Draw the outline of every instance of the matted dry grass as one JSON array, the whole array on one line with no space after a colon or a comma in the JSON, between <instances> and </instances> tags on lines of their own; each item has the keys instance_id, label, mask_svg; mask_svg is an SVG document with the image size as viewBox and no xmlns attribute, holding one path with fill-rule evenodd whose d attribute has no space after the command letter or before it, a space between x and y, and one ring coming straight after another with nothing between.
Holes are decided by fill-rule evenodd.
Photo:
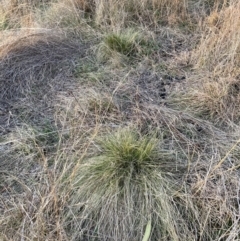
<instances>
[{"instance_id":1,"label":"matted dry grass","mask_svg":"<svg viewBox=\"0 0 240 241\"><path fill-rule=\"evenodd\" d=\"M233 21L238 14L239 5L238 1L176 1L88 1L82 0L26 1L2 1L0 8L8 20L0 32L0 230L0 239L5 241L14 240L71 240L108 241L112 240L175 241L231 241L240 239L239 169L240 165L239 90L237 52L238 41L229 41L228 36L234 38L238 36L230 24L238 27L237 20ZM29 25L20 19L29 13L32 17ZM225 66L228 70L221 70L221 66ZM16 15L21 21L16 22Z\"/></svg>"},{"instance_id":2,"label":"matted dry grass","mask_svg":"<svg viewBox=\"0 0 240 241\"><path fill-rule=\"evenodd\" d=\"M5 39L0 48L0 67L1 71L0 78L0 101L2 105L1 125L4 133L4 128L8 129L11 126L23 121L27 122L31 120L37 123L39 118L46 118L40 113L48 113L50 120L52 102L58 92L64 89L68 89L69 84L74 82L72 76L76 61L84 57L88 45L78 40L68 39L59 33L51 34L46 31L38 33L18 33Z\"/></svg>"}]
</instances>

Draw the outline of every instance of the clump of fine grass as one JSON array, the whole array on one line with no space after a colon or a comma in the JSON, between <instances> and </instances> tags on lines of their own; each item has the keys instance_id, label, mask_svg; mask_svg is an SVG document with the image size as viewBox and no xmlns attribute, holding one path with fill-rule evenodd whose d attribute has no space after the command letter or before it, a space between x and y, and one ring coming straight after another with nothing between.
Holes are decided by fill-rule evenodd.
<instances>
[{"instance_id":1,"label":"clump of fine grass","mask_svg":"<svg viewBox=\"0 0 240 241\"><path fill-rule=\"evenodd\" d=\"M145 34L145 36L140 32L133 29L127 29L119 33L117 32L110 33L105 36L102 42L99 46L98 51L98 58L101 60L117 60L121 63L125 63L129 61L141 59L142 55L143 56L149 55L160 48L160 44L157 43L153 38L153 36L146 36L150 33Z\"/></svg>"},{"instance_id":2,"label":"clump of fine grass","mask_svg":"<svg viewBox=\"0 0 240 241\"><path fill-rule=\"evenodd\" d=\"M100 45L98 53L98 58L101 60L107 60L111 58L120 59L125 59L127 58L136 56L137 52L138 52L137 43L138 34L137 32L129 31L129 32L117 34L118 33L111 33L105 36L102 43Z\"/></svg>"},{"instance_id":3,"label":"clump of fine grass","mask_svg":"<svg viewBox=\"0 0 240 241\"><path fill-rule=\"evenodd\" d=\"M159 147L159 142L155 137L143 136L138 132L128 129L124 129L109 135L98 142L99 154L88 159L75 170L75 175L70 177L70 182L72 187L72 191L65 221L72 239L77 240L140 240L143 238L147 224L152 220L152 227L151 240L186 240L187 237L193 236L189 229L188 219L183 218L191 215L191 211L186 208L181 190L181 180L184 174L185 163L177 162L172 154L164 150Z\"/></svg>"},{"instance_id":4,"label":"clump of fine grass","mask_svg":"<svg viewBox=\"0 0 240 241\"><path fill-rule=\"evenodd\" d=\"M107 36L106 37L104 41L107 46L113 51L114 51L118 52L127 56L129 56L135 53L136 53L135 38L136 38L135 35L131 36L125 35L120 34L120 35L115 34L111 34Z\"/></svg>"}]
</instances>

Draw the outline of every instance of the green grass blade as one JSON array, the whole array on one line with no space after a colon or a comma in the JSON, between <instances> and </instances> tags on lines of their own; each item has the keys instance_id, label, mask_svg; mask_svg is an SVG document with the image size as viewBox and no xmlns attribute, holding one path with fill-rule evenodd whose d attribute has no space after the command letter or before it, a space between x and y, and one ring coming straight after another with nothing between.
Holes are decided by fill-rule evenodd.
<instances>
[{"instance_id":1,"label":"green grass blade","mask_svg":"<svg viewBox=\"0 0 240 241\"><path fill-rule=\"evenodd\" d=\"M150 236L151 230L151 220L149 220L147 224L144 236L142 240L143 241L148 241Z\"/></svg>"}]
</instances>

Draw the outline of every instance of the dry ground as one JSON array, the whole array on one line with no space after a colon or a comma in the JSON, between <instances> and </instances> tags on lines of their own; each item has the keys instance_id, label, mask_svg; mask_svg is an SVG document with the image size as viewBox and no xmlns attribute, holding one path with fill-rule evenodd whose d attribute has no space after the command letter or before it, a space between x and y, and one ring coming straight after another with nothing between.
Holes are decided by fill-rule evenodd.
<instances>
[{"instance_id":1,"label":"dry ground","mask_svg":"<svg viewBox=\"0 0 240 241\"><path fill-rule=\"evenodd\" d=\"M0 4L0 240L44 240L83 241L87 240L142 241L227 241L240 240L240 111L240 3L236 0L132 0L128 1L60 0L2 0Z\"/></svg>"}]
</instances>

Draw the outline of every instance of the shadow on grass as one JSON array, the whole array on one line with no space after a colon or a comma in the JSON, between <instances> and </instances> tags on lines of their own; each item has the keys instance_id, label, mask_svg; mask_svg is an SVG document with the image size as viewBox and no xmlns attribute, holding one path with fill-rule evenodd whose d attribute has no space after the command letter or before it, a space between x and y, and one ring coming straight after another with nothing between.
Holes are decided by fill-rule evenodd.
<instances>
[{"instance_id":1,"label":"shadow on grass","mask_svg":"<svg viewBox=\"0 0 240 241\"><path fill-rule=\"evenodd\" d=\"M24 123L36 125L38 126L41 122L52 121L53 117L53 111L52 104L57 92L68 89L68 88L74 80L70 77L74 66L74 61L85 56L87 47L85 44L78 40L68 39L62 36L54 35L44 33L42 34L32 34L25 37L15 38L14 41L8 41L4 46L0 47L0 133L5 134L9 132L12 127L20 125Z\"/></svg>"}]
</instances>

